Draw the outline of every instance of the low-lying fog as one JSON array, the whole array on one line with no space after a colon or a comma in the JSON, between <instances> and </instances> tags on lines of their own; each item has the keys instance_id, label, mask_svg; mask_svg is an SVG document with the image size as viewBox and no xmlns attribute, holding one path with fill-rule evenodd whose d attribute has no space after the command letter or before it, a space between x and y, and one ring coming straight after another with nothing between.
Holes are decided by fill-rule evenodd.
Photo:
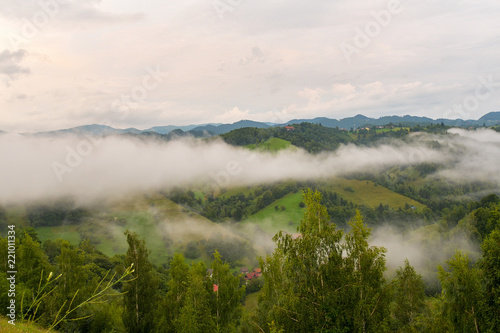
<instances>
[{"instance_id":1,"label":"low-lying fog","mask_svg":"<svg viewBox=\"0 0 500 333\"><path fill-rule=\"evenodd\" d=\"M276 154L257 152L230 146L221 141L209 142L191 139L166 142L140 140L135 138L114 136L102 138L85 138L69 137L55 138L33 137L10 134L0 135L0 203L4 204L63 196L72 196L82 203L91 202L104 197L118 196L131 192L165 189L180 185L203 184L216 188L238 185L247 185L289 179L318 179L324 177L347 175L358 172L369 172L396 165L412 165L424 162L434 162L445 166L436 176L454 179L482 180L500 184L500 174L498 170L500 159L500 133L486 129L471 131L452 128L451 135L441 136L419 133L407 142L394 140L374 147L361 147L353 145L341 146L337 151L313 155L301 150L282 151ZM439 147L430 143L440 142Z\"/></svg>"}]
</instances>

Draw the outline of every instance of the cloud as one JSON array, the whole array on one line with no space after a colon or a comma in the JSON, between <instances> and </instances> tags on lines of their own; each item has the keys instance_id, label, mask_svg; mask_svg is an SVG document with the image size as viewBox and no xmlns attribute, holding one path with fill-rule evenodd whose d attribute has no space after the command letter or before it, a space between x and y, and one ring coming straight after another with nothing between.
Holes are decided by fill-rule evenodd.
<instances>
[{"instance_id":1,"label":"cloud","mask_svg":"<svg viewBox=\"0 0 500 333\"><path fill-rule=\"evenodd\" d=\"M33 23L42 22L42 17L54 23L63 23L66 29L69 27L75 28L86 23L97 24L95 23L104 24L134 22L144 17L142 13L114 13L102 9L102 0L88 0L84 1L64 0L47 0L43 1L33 0L25 0L21 5L13 1L4 1L0 2L0 15L10 19L24 19Z\"/></svg>"},{"instance_id":2,"label":"cloud","mask_svg":"<svg viewBox=\"0 0 500 333\"><path fill-rule=\"evenodd\" d=\"M12 52L6 49L0 53L0 72L4 77L4 81L7 86L9 86L11 81L15 80L21 75L26 74L30 74L30 69L26 67L21 66L20 64L27 56L27 50L22 49Z\"/></svg>"},{"instance_id":3,"label":"cloud","mask_svg":"<svg viewBox=\"0 0 500 333\"><path fill-rule=\"evenodd\" d=\"M437 280L436 267L452 257L457 249L469 254L471 260L477 260L480 253L479 245L471 239L466 233L455 230L447 234L439 230L439 226L436 224L420 228L406 235L393 229L390 225L376 227L373 231L369 241L371 245L384 247L387 249L386 258L388 271L388 275L394 274L397 268L404 266L405 259L408 259L410 263L415 269L417 273L422 275L428 286L432 285L437 286Z\"/></svg>"},{"instance_id":4,"label":"cloud","mask_svg":"<svg viewBox=\"0 0 500 333\"><path fill-rule=\"evenodd\" d=\"M216 123L232 123L243 119L247 119L249 114L249 110L245 110L243 111L238 108L239 107L235 107L232 109L227 111L222 114L216 116L214 119Z\"/></svg>"},{"instance_id":5,"label":"cloud","mask_svg":"<svg viewBox=\"0 0 500 333\"><path fill-rule=\"evenodd\" d=\"M120 126L147 128L160 125L206 123L234 108L248 112L248 119L274 121L266 117L270 110L282 110L283 121L299 118L323 116L333 118L341 118L360 113L375 117L397 114L442 117L455 103L462 104L467 96L474 93L479 77L498 76L500 72L498 35L500 4L491 1L478 4L468 1L444 4L434 1L402 1L404 10L400 15L394 16L387 27L347 63L339 47L342 42L352 42L358 30L375 20L371 12L386 11L389 1L362 0L354 2L341 1L308 3L301 1L231 1L232 10L225 13L222 21L210 1L193 0L185 1L81 1L43 0L61 4L58 12L34 39L29 39L30 54L44 54L52 59L51 64L40 62L29 64L32 74L29 81L12 93L33 96L33 100L7 104L0 101L0 106L5 112L2 128L12 131L43 130L100 122L108 110L101 106L128 92L139 80L145 68L159 63L171 75L154 94L130 113ZM25 18L30 21L41 9L38 0L28 0L23 2L5 1L0 4L1 23L6 23L6 32L20 33ZM493 93L468 114L476 119L499 106L500 94ZM88 101L88 91L93 89L107 92ZM51 94L52 91L74 91L71 97ZM32 119L29 112L40 110Z\"/></svg>"},{"instance_id":6,"label":"cloud","mask_svg":"<svg viewBox=\"0 0 500 333\"><path fill-rule=\"evenodd\" d=\"M222 142L207 142L195 140L185 140L168 142L146 141L124 137L86 138L69 137L55 138L33 137L8 134L0 136L0 153L5 162L0 165L0 202L34 200L62 196L74 196L85 202L124 194L171 188L175 186L189 185L216 188L272 182L288 179L299 179L304 180L347 175L359 172L370 172L396 165L410 165L422 162L446 163L453 157L440 150L430 148L418 141L407 143L398 141L393 144L384 144L376 147L342 146L334 152L311 155L302 150L282 151L277 154L260 153L230 146Z\"/></svg>"},{"instance_id":7,"label":"cloud","mask_svg":"<svg viewBox=\"0 0 500 333\"><path fill-rule=\"evenodd\" d=\"M453 141L457 160L453 167L439 172L436 177L444 177L452 181L480 181L500 185L500 175L499 171L500 159L500 133L489 129L479 129L474 131L470 131L462 129L452 129L448 131L456 136Z\"/></svg>"}]
</instances>

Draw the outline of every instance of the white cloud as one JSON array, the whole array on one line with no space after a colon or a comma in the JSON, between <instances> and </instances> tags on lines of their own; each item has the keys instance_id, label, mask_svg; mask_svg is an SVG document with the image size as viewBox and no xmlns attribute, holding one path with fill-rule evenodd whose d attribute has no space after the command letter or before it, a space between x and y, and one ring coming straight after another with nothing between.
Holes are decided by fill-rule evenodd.
<instances>
[{"instance_id":1,"label":"white cloud","mask_svg":"<svg viewBox=\"0 0 500 333\"><path fill-rule=\"evenodd\" d=\"M238 121L238 120L247 119L249 114L249 110L245 110L243 111L238 108L239 107L235 107L230 110L227 111L220 115L217 115L214 119L216 123L232 123Z\"/></svg>"}]
</instances>

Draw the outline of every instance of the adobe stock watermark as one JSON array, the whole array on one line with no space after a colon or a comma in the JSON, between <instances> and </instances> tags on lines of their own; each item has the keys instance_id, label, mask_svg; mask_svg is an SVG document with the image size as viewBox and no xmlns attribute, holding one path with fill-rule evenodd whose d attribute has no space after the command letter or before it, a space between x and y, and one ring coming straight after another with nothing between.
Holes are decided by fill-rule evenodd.
<instances>
[{"instance_id":1,"label":"adobe stock watermark","mask_svg":"<svg viewBox=\"0 0 500 333\"><path fill-rule=\"evenodd\" d=\"M121 113L120 117L121 121L128 117L131 110L138 104L144 102L147 98L149 93L155 89L161 84L168 73L160 71L159 65L157 65L155 70L147 66L146 70L147 74L143 76L141 84L135 86L130 89L130 93L121 95L120 98L113 101L114 110ZM85 135L86 139L82 139L73 147L68 145L65 147L66 153L64 162L57 161L53 161L51 165L53 172L60 183L64 182L64 175L72 172L83 163L84 158L92 154L95 148L102 144L105 133L100 132L94 135ZM105 119L98 123L99 125L112 126L112 121Z\"/></svg>"},{"instance_id":2,"label":"adobe stock watermark","mask_svg":"<svg viewBox=\"0 0 500 333\"><path fill-rule=\"evenodd\" d=\"M220 19L224 21L224 17L229 11L229 13L233 12L242 4L243 0L213 0L212 2L212 6Z\"/></svg>"},{"instance_id":3,"label":"adobe stock watermark","mask_svg":"<svg viewBox=\"0 0 500 333\"><path fill-rule=\"evenodd\" d=\"M460 104L457 103L453 105L453 107L448 109L444 114L444 118L449 119L455 119L459 118L465 120L470 118L472 113L478 110L480 106L481 102L483 102L490 98L500 87L500 81L495 81L492 73L486 77L482 76L478 77L479 83L475 86L474 94L466 96Z\"/></svg>"},{"instance_id":4,"label":"adobe stock watermark","mask_svg":"<svg viewBox=\"0 0 500 333\"><path fill-rule=\"evenodd\" d=\"M386 8L379 11L371 11L370 14L373 19L366 23L363 28L357 27L355 29L355 35L352 42L342 42L340 45L340 49L344 57L348 63L351 63L353 55L358 54L370 45L373 39L379 36L385 28L387 28L391 23L394 16L400 15L403 11L403 7L400 0L390 0Z\"/></svg>"},{"instance_id":5,"label":"adobe stock watermark","mask_svg":"<svg viewBox=\"0 0 500 333\"><path fill-rule=\"evenodd\" d=\"M222 188L226 188L230 186L232 178L239 176L243 172L244 168L243 163L246 165L254 161L257 153L249 149L245 148L239 148L238 151L241 157L240 161L233 159L228 161L225 165L224 169L217 172L211 171L208 173L212 181L209 185L209 188L216 192L221 190ZM274 110L270 112L272 113L271 122L274 123L284 124L285 122L280 112Z\"/></svg>"},{"instance_id":6,"label":"adobe stock watermark","mask_svg":"<svg viewBox=\"0 0 500 333\"><path fill-rule=\"evenodd\" d=\"M211 171L208 173L212 181L209 186L214 192L218 192L223 188L228 188L231 184L231 179L239 175L243 172L244 168L241 162L235 159L232 159L227 162L224 169L217 172ZM256 155L249 149L242 148L237 151L242 157L244 162L247 163L251 162L255 159Z\"/></svg>"},{"instance_id":7,"label":"adobe stock watermark","mask_svg":"<svg viewBox=\"0 0 500 333\"><path fill-rule=\"evenodd\" d=\"M14 49L18 49L21 44L25 44L38 36L43 29L45 29L52 19L59 14L61 6L69 3L69 0L40 0L37 2L39 9L30 17L24 17L20 19L20 29L19 33L10 32L7 36L8 39Z\"/></svg>"}]
</instances>

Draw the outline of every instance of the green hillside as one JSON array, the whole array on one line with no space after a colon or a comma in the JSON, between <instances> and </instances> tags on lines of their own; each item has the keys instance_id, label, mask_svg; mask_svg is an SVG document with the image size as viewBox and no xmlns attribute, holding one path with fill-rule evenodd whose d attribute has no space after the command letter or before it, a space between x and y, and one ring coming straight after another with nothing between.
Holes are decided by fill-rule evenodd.
<instances>
[{"instance_id":1,"label":"green hillside","mask_svg":"<svg viewBox=\"0 0 500 333\"><path fill-rule=\"evenodd\" d=\"M302 195L301 191L296 193L290 193L269 205L255 214L250 216L242 222L245 223L256 224L259 228L272 234L282 230L289 232L296 232L298 226L303 215L303 208L299 207L299 204L302 200ZM286 209L282 210L282 205Z\"/></svg>"},{"instance_id":2,"label":"green hillside","mask_svg":"<svg viewBox=\"0 0 500 333\"><path fill-rule=\"evenodd\" d=\"M183 252L187 243L191 241L197 242L217 234L223 237L242 239L226 228L184 208L160 195L153 195L148 197L136 197L111 203L98 212L96 211L82 223L78 225L67 225L51 227L39 227L35 228L41 240L52 239L64 239L76 245L82 240L88 238L101 251L109 256L125 253L128 247L124 233L127 229L137 233L146 240L148 247L151 251L150 258L155 264L165 263L174 252ZM203 260L208 262L209 258L202 257Z\"/></svg>"},{"instance_id":3,"label":"green hillside","mask_svg":"<svg viewBox=\"0 0 500 333\"><path fill-rule=\"evenodd\" d=\"M272 137L266 140L267 141L251 144L246 145L247 148L264 151L276 152L280 150L285 149L292 147L293 147L290 141L289 141L274 137Z\"/></svg>"},{"instance_id":4,"label":"green hillside","mask_svg":"<svg viewBox=\"0 0 500 333\"><path fill-rule=\"evenodd\" d=\"M351 201L357 204L364 205L375 209L379 204L387 205L393 209L404 208L406 204L422 210L426 206L414 200L383 187L376 184L371 181L364 181L353 179L337 178L327 184L334 191L339 193L344 199Z\"/></svg>"}]
</instances>

